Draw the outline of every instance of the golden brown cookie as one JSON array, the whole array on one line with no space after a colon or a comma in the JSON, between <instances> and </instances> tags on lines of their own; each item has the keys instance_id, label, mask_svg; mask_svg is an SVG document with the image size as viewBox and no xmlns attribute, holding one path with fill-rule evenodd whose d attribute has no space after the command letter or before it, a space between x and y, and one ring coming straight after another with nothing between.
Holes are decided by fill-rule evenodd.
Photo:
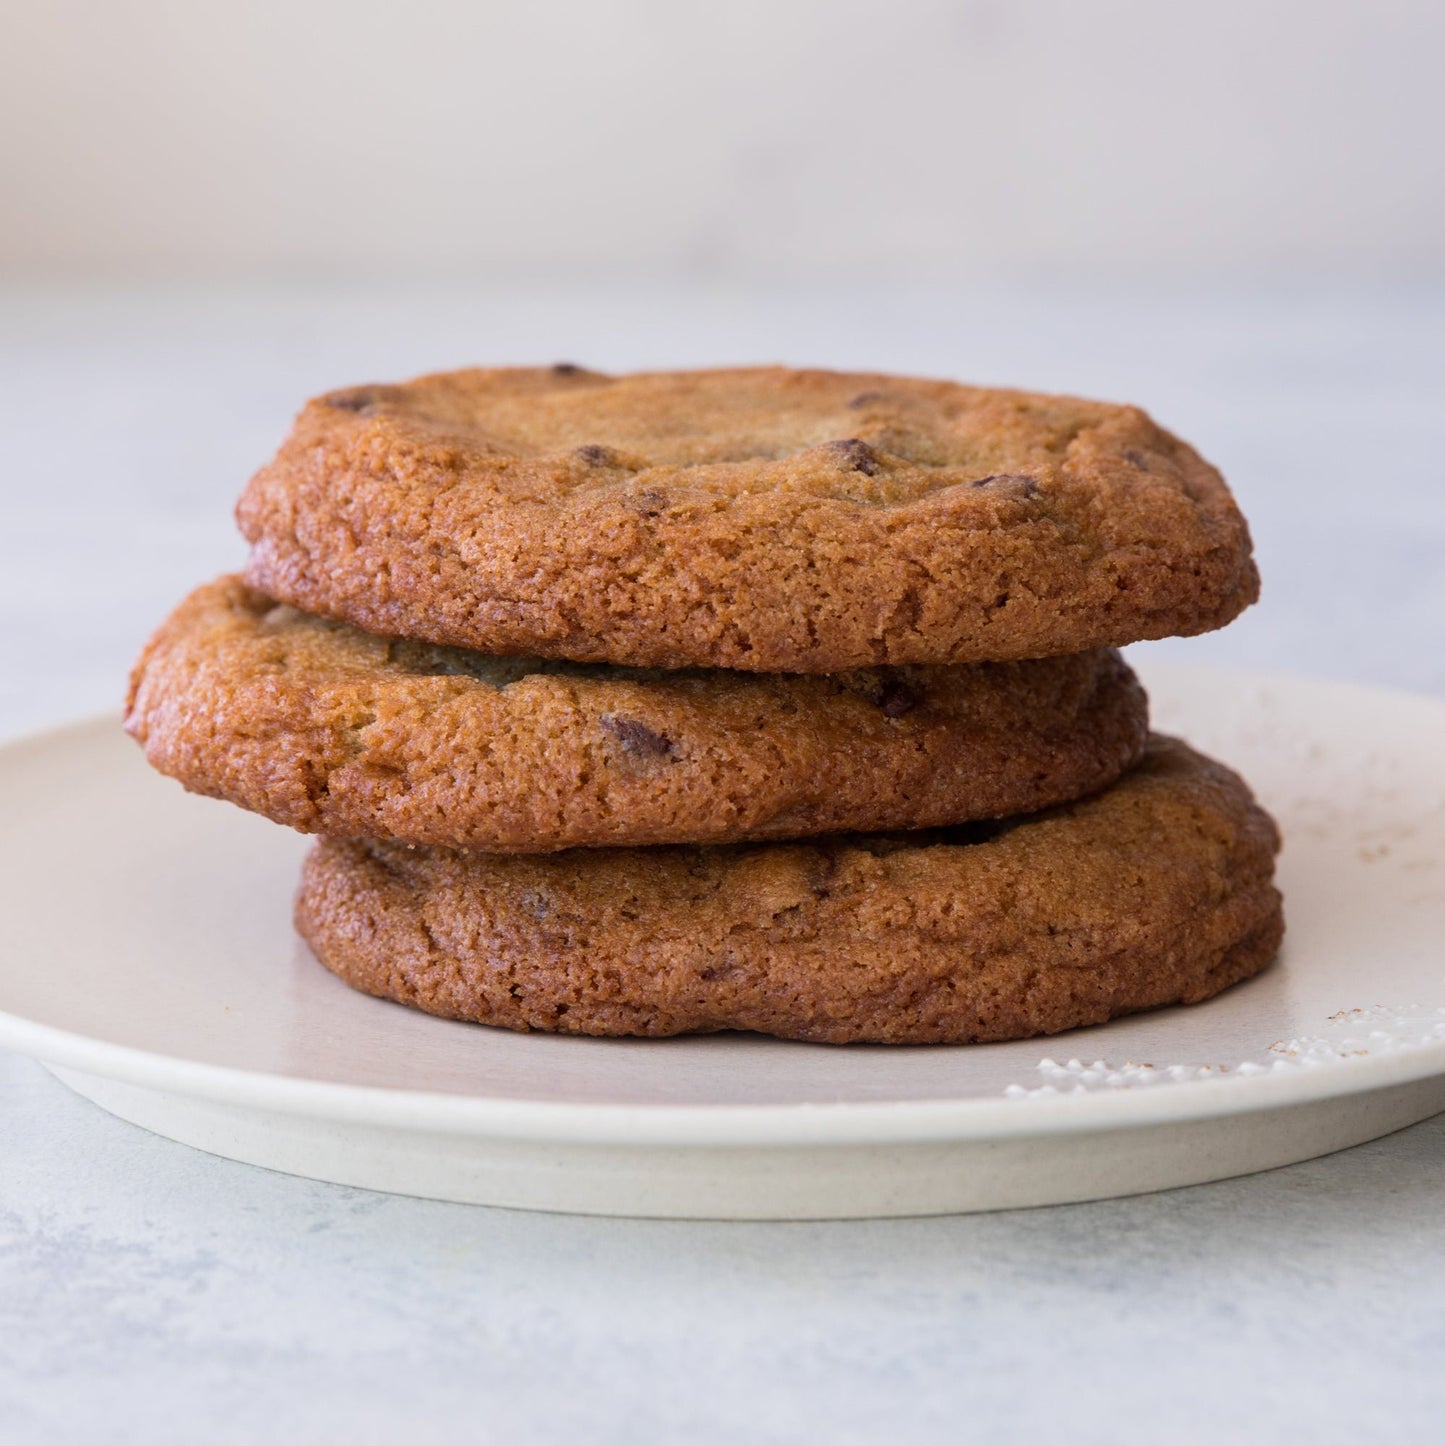
<instances>
[{"instance_id":1,"label":"golden brown cookie","mask_svg":"<svg viewBox=\"0 0 1445 1446\"><path fill-rule=\"evenodd\" d=\"M323 963L354 987L438 1014L518 1029L645 1037L736 1028L823 1042L939 1043L1001 1040L1059 1031L1162 1005L1203 1000L1264 968L1276 954L1283 931L1280 897L1271 883L1278 832L1237 776L1172 739L1153 739L1143 762L1105 792L1039 816L927 835L849 838L820 843L572 852L545 858L497 857L369 842L319 841L305 862L296 925Z\"/></svg>"},{"instance_id":2,"label":"golden brown cookie","mask_svg":"<svg viewBox=\"0 0 1445 1446\"><path fill-rule=\"evenodd\" d=\"M1111 651L969 668L868 669L824 678L715 671L662 673L487 655L378 637L277 604L233 578L222 578L191 595L153 637L135 670L126 723L155 767L194 790L227 799L304 831L501 851L547 851L577 846L717 841L926 826L1032 810L1103 787L1139 756L1147 729L1145 697L1127 666Z\"/></svg>"},{"instance_id":3,"label":"golden brown cookie","mask_svg":"<svg viewBox=\"0 0 1445 1446\"><path fill-rule=\"evenodd\" d=\"M237 516L252 549L247 580L274 598L378 632L480 649L633 665L813 673L876 665L939 665L1045 656L1217 628L1235 617L1259 592L1247 528L1218 472L1134 407L888 376L770 368L613 376L565 367L463 371L334 393L309 403L277 457L249 483Z\"/></svg>"}]
</instances>

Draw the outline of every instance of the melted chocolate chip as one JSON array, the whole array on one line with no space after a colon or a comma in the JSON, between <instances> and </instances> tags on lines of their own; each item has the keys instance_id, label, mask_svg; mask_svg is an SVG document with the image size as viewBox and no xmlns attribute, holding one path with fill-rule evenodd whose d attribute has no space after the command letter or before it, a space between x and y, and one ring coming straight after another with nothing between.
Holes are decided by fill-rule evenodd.
<instances>
[{"instance_id":1,"label":"melted chocolate chip","mask_svg":"<svg viewBox=\"0 0 1445 1446\"><path fill-rule=\"evenodd\" d=\"M668 501L667 494L655 489L645 489L629 498L629 504L640 514L647 517L657 517L666 508Z\"/></svg>"},{"instance_id":2,"label":"melted chocolate chip","mask_svg":"<svg viewBox=\"0 0 1445 1446\"><path fill-rule=\"evenodd\" d=\"M640 761L652 762L673 758L674 748L670 739L635 719L611 715L602 715L599 720L601 727L617 741L624 755Z\"/></svg>"},{"instance_id":3,"label":"melted chocolate chip","mask_svg":"<svg viewBox=\"0 0 1445 1446\"><path fill-rule=\"evenodd\" d=\"M988 487L1010 496L1021 498L1031 498L1039 493L1039 485L1034 478L1025 474L995 474L973 481L971 485L976 488Z\"/></svg>"},{"instance_id":4,"label":"melted chocolate chip","mask_svg":"<svg viewBox=\"0 0 1445 1446\"><path fill-rule=\"evenodd\" d=\"M865 391L857 395L848 401L846 405L849 410L858 410L885 400L884 394L877 391Z\"/></svg>"},{"instance_id":5,"label":"melted chocolate chip","mask_svg":"<svg viewBox=\"0 0 1445 1446\"><path fill-rule=\"evenodd\" d=\"M820 846L807 868L807 886L815 899L822 900L830 897L832 884L838 868L838 858L832 849Z\"/></svg>"},{"instance_id":6,"label":"melted chocolate chip","mask_svg":"<svg viewBox=\"0 0 1445 1446\"><path fill-rule=\"evenodd\" d=\"M726 950L720 955L715 957L699 971L699 979L706 981L725 979L738 973L739 967L735 954L730 950Z\"/></svg>"},{"instance_id":7,"label":"melted chocolate chip","mask_svg":"<svg viewBox=\"0 0 1445 1446\"><path fill-rule=\"evenodd\" d=\"M1137 470L1147 472L1151 471L1149 459L1145 453L1135 449L1131 449L1124 452L1124 458Z\"/></svg>"},{"instance_id":8,"label":"melted chocolate chip","mask_svg":"<svg viewBox=\"0 0 1445 1446\"><path fill-rule=\"evenodd\" d=\"M921 694L913 687L899 679L890 679L883 684L878 700L878 706L885 716L891 719L901 718L915 709L922 700Z\"/></svg>"},{"instance_id":9,"label":"melted chocolate chip","mask_svg":"<svg viewBox=\"0 0 1445 1446\"><path fill-rule=\"evenodd\" d=\"M876 475L881 465L878 455L866 442L857 437L827 442L825 448L836 457L846 467L869 476Z\"/></svg>"},{"instance_id":10,"label":"melted chocolate chip","mask_svg":"<svg viewBox=\"0 0 1445 1446\"><path fill-rule=\"evenodd\" d=\"M582 375L586 369L572 362L558 362L552 366L551 371L554 376L567 377Z\"/></svg>"},{"instance_id":11,"label":"melted chocolate chip","mask_svg":"<svg viewBox=\"0 0 1445 1446\"><path fill-rule=\"evenodd\" d=\"M575 449L573 455L589 466L603 466L608 465L614 461L615 455L610 449L604 446L593 444L586 444Z\"/></svg>"},{"instance_id":12,"label":"melted chocolate chip","mask_svg":"<svg viewBox=\"0 0 1445 1446\"><path fill-rule=\"evenodd\" d=\"M369 388L357 388L347 391L333 393L323 398L324 404L330 407L363 415L373 414L378 401L375 391Z\"/></svg>"}]
</instances>

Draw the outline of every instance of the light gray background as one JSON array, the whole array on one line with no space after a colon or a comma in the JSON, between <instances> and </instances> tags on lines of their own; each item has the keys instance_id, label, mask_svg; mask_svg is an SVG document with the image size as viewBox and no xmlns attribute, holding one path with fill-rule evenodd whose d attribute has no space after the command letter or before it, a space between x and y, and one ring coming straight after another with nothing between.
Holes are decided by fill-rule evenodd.
<instances>
[{"instance_id":1,"label":"light gray background","mask_svg":"<svg viewBox=\"0 0 1445 1446\"><path fill-rule=\"evenodd\" d=\"M0 267L57 273L338 275L540 273L955 279L978 274L1438 275L1444 258L1445 7L1432 0L754 0L709 4L657 0L11 0L0 8L0 188L10 205L0 236Z\"/></svg>"},{"instance_id":2,"label":"light gray background","mask_svg":"<svg viewBox=\"0 0 1445 1446\"><path fill-rule=\"evenodd\" d=\"M0 18L0 737L118 705L127 666L149 629L190 586L241 560L229 505L311 391L467 362L575 360L606 367L768 360L919 371L1139 401L1220 463L1252 520L1265 581L1264 601L1219 635L1156 646L1175 656L1445 693L1445 146L1445 8L1431 0L1098 0L735 0L730 5L440 0L10 0ZM108 1118L22 1059L0 1055L0 1442L51 1443L762 1441L1439 1440L1445 1405L1445 1116L1347 1154L1263 1176L1131 1201L940 1221L725 1226L549 1218L372 1196L217 1161ZM92 859L75 840L76 908Z\"/></svg>"}]
</instances>

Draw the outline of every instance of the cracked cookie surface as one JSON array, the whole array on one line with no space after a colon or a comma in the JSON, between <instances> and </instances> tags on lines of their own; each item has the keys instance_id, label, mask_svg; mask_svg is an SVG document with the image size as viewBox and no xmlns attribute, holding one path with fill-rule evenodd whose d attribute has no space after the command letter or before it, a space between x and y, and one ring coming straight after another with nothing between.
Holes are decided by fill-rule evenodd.
<instances>
[{"instance_id":1,"label":"cracked cookie surface","mask_svg":"<svg viewBox=\"0 0 1445 1446\"><path fill-rule=\"evenodd\" d=\"M303 831L495 851L795 837L858 829L906 829L1031 811L1102 788L1138 757L1146 737L1146 700L1130 669L1108 649L1035 661L962 667L865 669L827 677L707 671L657 671L497 656L374 635L299 612L228 576L196 590L162 626L135 665L126 722L153 765L197 792L222 797Z\"/></svg>"},{"instance_id":2,"label":"cracked cookie surface","mask_svg":"<svg viewBox=\"0 0 1445 1446\"><path fill-rule=\"evenodd\" d=\"M251 549L247 580L276 599L377 632L478 649L634 665L812 673L886 664L937 665L1045 656L1221 627L1258 596L1247 527L1217 471L1135 407L881 375L765 368L611 376L569 366L468 370L332 393L308 404L276 458L250 481L237 510Z\"/></svg>"},{"instance_id":3,"label":"cracked cookie surface","mask_svg":"<svg viewBox=\"0 0 1445 1446\"><path fill-rule=\"evenodd\" d=\"M296 907L296 924L321 962L354 987L437 1014L516 1029L646 1037L736 1028L819 1042L962 1043L1049 1034L1144 1009L1205 999L1267 967L1283 938L1282 901L1272 882L1278 831L1236 775L1172 739L1154 738L1140 763L1104 792L1033 817L915 835L724 847L578 851L546 857L499 857L374 842L321 840L307 857Z\"/></svg>"}]
</instances>

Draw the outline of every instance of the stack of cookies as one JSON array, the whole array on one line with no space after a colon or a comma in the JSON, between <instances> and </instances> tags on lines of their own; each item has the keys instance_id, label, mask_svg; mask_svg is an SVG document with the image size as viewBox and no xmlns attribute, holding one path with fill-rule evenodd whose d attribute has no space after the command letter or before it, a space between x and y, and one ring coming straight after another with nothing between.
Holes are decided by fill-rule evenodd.
<instances>
[{"instance_id":1,"label":"stack of cookies","mask_svg":"<svg viewBox=\"0 0 1445 1446\"><path fill-rule=\"evenodd\" d=\"M1145 1008L1202 1000L1267 966L1282 937L1274 826L1236 775L1174 740L1148 735L1145 695L1115 647L1224 625L1258 595L1247 529L1222 479L1190 449L1132 407L886 376L762 369L613 376L565 366L458 372L328 394L308 404L278 455L246 488L237 515L252 549L246 574L202 586L162 626L136 665L126 723L157 770L320 838L305 864L295 919L318 959L352 986L439 1014L517 1029L650 1037L733 1028L825 1042L960 1043L1051 1033Z\"/></svg>"}]
</instances>

